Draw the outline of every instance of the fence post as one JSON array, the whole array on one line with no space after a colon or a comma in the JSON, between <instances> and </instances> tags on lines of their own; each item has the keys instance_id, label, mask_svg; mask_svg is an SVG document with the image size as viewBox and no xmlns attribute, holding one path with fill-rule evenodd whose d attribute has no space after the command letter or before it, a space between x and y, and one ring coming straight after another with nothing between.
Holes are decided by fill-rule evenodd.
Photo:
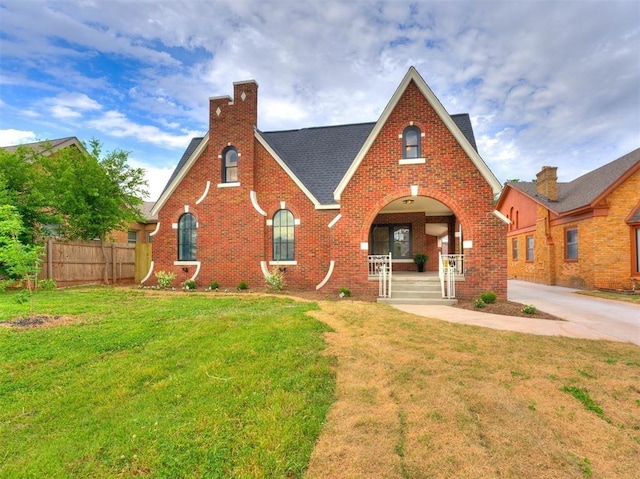
<instances>
[{"instance_id":1,"label":"fence post","mask_svg":"<svg viewBox=\"0 0 640 479\"><path fill-rule=\"evenodd\" d=\"M115 243L111 243L111 253L112 273L112 282L114 286L116 283L116 264L117 266L116 260L116 256Z\"/></svg>"},{"instance_id":2,"label":"fence post","mask_svg":"<svg viewBox=\"0 0 640 479\"><path fill-rule=\"evenodd\" d=\"M47 273L46 278L49 279L54 279L53 276L53 246L52 244L53 240L50 236L47 240L47 244L46 249L47 253Z\"/></svg>"}]
</instances>

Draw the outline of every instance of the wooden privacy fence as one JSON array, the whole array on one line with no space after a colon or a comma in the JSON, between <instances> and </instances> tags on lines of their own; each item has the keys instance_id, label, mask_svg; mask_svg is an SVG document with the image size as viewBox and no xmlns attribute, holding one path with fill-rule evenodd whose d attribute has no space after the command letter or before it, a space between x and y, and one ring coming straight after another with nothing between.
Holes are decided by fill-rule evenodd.
<instances>
[{"instance_id":1,"label":"wooden privacy fence","mask_svg":"<svg viewBox=\"0 0 640 479\"><path fill-rule=\"evenodd\" d=\"M95 283L123 284L132 283L137 279L136 266L136 248L148 246L150 248L138 248L148 250L141 258L151 258L150 245L132 245L124 243L106 243L102 244L98 241L92 242L64 242L49 238L46 243L45 252L42 268L41 277L54 279L59 286L65 286ZM148 264L142 277L147 273ZM139 265L142 270L144 265Z\"/></svg>"}]
</instances>

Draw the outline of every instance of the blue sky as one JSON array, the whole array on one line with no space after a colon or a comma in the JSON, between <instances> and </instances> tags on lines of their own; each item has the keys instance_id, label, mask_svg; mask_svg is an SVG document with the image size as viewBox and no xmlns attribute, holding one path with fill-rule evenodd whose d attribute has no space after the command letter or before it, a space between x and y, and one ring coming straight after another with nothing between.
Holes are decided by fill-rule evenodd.
<instances>
[{"instance_id":1,"label":"blue sky","mask_svg":"<svg viewBox=\"0 0 640 479\"><path fill-rule=\"evenodd\" d=\"M151 199L156 199L191 137L203 135L208 127L208 97L233 94L232 82L253 79L260 83L258 128L267 131L377 120L410 65L415 66L450 114L470 113L481 156L501 181L513 178L531 180L543 165L558 166L559 181L568 181L640 147L640 1L421 1L193 0L0 0L0 146L72 136L81 140L99 139L107 150L122 149L130 152L131 164L147 169Z\"/></svg>"}]
</instances>

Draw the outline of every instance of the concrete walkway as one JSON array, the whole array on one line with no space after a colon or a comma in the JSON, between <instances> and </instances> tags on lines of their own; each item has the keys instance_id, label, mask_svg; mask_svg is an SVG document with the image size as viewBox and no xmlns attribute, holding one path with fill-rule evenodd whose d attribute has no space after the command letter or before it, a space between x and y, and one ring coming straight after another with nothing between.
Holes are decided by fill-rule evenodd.
<instances>
[{"instance_id":1,"label":"concrete walkway","mask_svg":"<svg viewBox=\"0 0 640 479\"><path fill-rule=\"evenodd\" d=\"M603 339L624 342L631 342L640 346L640 305L591 297L577 294L575 289L543 285L521 281L512 280L508 281L508 300L526 304L533 304L539 309L566 320L558 321L505 316L466 310L447 306L401 305L394 305L397 309L414 314L453 322L541 335L554 335L590 339Z\"/></svg>"}]
</instances>

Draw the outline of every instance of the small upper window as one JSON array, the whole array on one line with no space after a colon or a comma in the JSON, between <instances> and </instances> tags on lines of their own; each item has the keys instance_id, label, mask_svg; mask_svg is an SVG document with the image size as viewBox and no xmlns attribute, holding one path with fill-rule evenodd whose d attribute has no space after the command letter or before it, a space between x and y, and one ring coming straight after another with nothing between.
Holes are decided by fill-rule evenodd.
<instances>
[{"instance_id":1,"label":"small upper window","mask_svg":"<svg viewBox=\"0 0 640 479\"><path fill-rule=\"evenodd\" d=\"M138 232L134 230L130 230L128 231L127 240L128 244L136 244L137 242L138 236Z\"/></svg>"},{"instance_id":2,"label":"small upper window","mask_svg":"<svg viewBox=\"0 0 640 479\"><path fill-rule=\"evenodd\" d=\"M222 158L222 183L238 182L238 153L236 147L228 147L223 151Z\"/></svg>"},{"instance_id":3,"label":"small upper window","mask_svg":"<svg viewBox=\"0 0 640 479\"><path fill-rule=\"evenodd\" d=\"M518 238L516 237L517 238L512 238L512 259L515 261L517 261L519 256L518 247Z\"/></svg>"},{"instance_id":4,"label":"small upper window","mask_svg":"<svg viewBox=\"0 0 640 479\"><path fill-rule=\"evenodd\" d=\"M403 136L403 158L407 159L414 158L421 158L421 133L419 128L415 126L410 126L404 129Z\"/></svg>"}]
</instances>

